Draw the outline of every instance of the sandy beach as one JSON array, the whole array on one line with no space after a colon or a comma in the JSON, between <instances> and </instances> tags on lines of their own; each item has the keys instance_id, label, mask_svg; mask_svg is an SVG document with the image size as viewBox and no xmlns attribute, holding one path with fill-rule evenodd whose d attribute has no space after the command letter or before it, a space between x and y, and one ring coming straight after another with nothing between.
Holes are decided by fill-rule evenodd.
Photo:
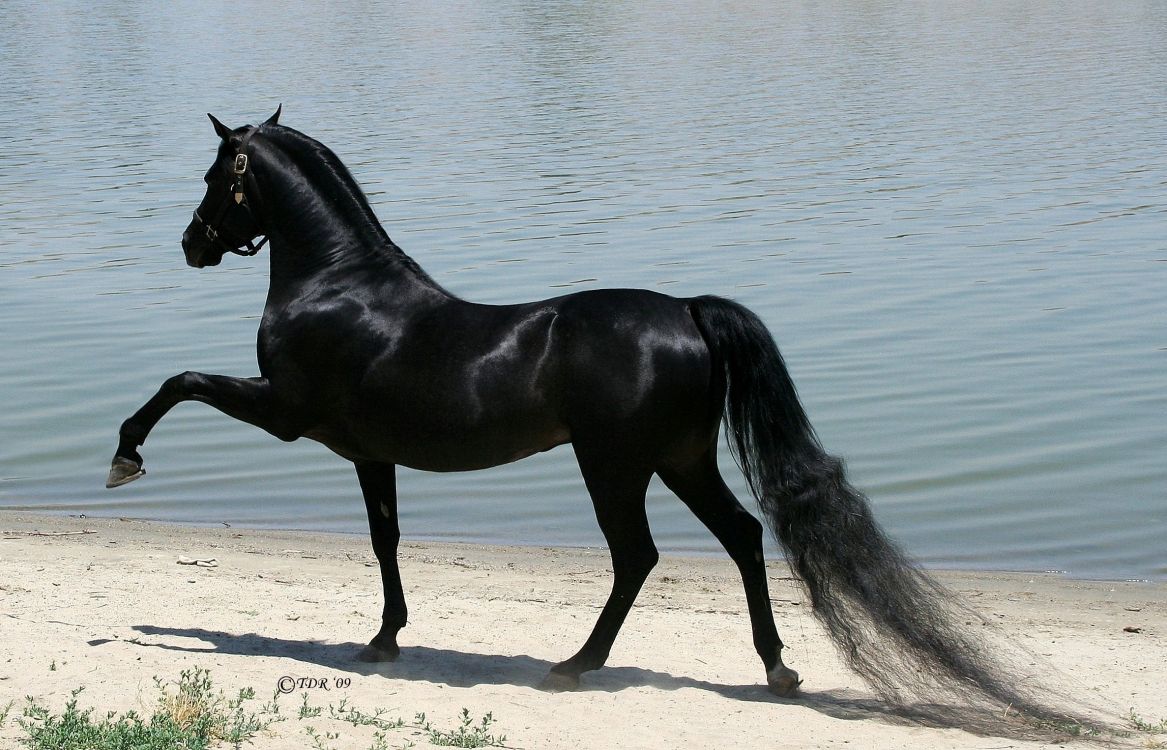
<instances>
[{"instance_id":1,"label":"sandy beach","mask_svg":"<svg viewBox=\"0 0 1167 750\"><path fill-rule=\"evenodd\" d=\"M153 678L175 681L182 670L207 669L216 688L231 696L251 686L255 712L274 699L282 718L251 740L256 748L350 748L430 746L415 715L422 711L434 726L453 729L464 707L476 722L489 712L507 748L793 747L802 748L1030 748L1058 746L1061 741L977 734L945 721L907 721L881 703L838 661L797 585L780 562L769 563L774 610L786 648L784 660L804 677L803 694L785 701L766 693L762 668L750 645L749 624L739 579L729 560L665 557L649 578L604 670L586 675L578 692L551 695L535 689L551 665L575 652L591 628L608 591L610 576L607 551L405 543L400 556L411 623L401 634L402 657L390 665L362 665L352 658L378 628L381 604L379 575L366 537L172 526L129 520L42 516L0 511L0 710L14 701L0 730L0 747L19 747L24 731L16 724L28 696L57 712L77 687L82 708L149 713L158 693ZM1099 706L1102 718L1119 723L1131 710L1151 722L1167 718L1167 586L1162 584L1074 581L1048 574L939 573L944 583L1044 662L1042 678ZM402 727L375 736L375 728L344 720L341 705L405 720ZM1167 735L1137 732L1116 742L1133 747L1167 747Z\"/></svg>"}]
</instances>

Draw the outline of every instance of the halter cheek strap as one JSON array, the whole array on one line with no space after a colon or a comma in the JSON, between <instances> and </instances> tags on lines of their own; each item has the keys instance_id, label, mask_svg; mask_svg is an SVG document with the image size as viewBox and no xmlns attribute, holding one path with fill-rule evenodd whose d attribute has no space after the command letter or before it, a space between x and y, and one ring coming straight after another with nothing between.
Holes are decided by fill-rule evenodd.
<instances>
[{"instance_id":1,"label":"halter cheek strap","mask_svg":"<svg viewBox=\"0 0 1167 750\"><path fill-rule=\"evenodd\" d=\"M235 157L233 171L234 181L211 222L207 222L195 209L194 218L197 223L204 227L206 238L219 245L226 251L245 256L254 256L268 241L266 234L256 245L253 238L240 243L246 245L247 250L243 250L240 244L231 242L224 238L219 230L229 211L236 206L244 205L245 197L243 190L244 180L249 167L249 158L245 151L249 141L258 128L252 126L244 136Z\"/></svg>"}]
</instances>

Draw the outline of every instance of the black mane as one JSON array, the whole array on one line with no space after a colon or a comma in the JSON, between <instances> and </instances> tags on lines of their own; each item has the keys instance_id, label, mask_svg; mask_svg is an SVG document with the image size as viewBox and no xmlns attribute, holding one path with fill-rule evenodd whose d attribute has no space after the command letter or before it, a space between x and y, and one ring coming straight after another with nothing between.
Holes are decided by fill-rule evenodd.
<instances>
[{"instance_id":1,"label":"black mane","mask_svg":"<svg viewBox=\"0 0 1167 750\"><path fill-rule=\"evenodd\" d=\"M274 123L264 123L255 133L262 138L257 147L266 140L294 165L307 184L288 191L284 198L293 202L293 209L311 213L317 211L312 202L318 196L326 197L324 204L332 211L337 212L350 229L356 229L362 236L368 249L380 250L399 265L435 288L441 288L427 273L390 238L373 209L366 195L351 172L330 148L297 130ZM331 236L331 222L322 216L317 225L322 239Z\"/></svg>"}]
</instances>

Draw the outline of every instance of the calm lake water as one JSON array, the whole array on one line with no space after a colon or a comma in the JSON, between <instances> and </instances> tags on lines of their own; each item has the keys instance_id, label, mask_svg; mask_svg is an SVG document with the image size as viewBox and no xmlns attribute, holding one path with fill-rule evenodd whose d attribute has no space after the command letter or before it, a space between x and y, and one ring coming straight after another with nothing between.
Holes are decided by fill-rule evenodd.
<instances>
[{"instance_id":1,"label":"calm lake water","mask_svg":"<svg viewBox=\"0 0 1167 750\"><path fill-rule=\"evenodd\" d=\"M145 445L147 478L115 492L102 487L119 424L168 376L187 369L255 375L254 337L266 290L266 258L229 258L217 269L188 270L178 245L216 146L207 111L234 125L263 120L282 102L285 123L330 144L361 181L391 236L449 290L476 301L504 303L596 287L640 286L678 295L718 293L750 305L771 325L819 433L868 492L884 525L929 566L1065 571L1079 577L1167 579L1167 2L680 2L220 3L6 2L0 15L0 507L252 526L364 532L363 506L351 466L309 440L288 445L195 403L176 408ZM551 545L603 544L569 448L471 475L400 474L402 526L408 537ZM654 484L649 513L662 550L713 553L716 543L665 490ZM723 467L741 496L745 488L727 456Z\"/></svg>"}]
</instances>

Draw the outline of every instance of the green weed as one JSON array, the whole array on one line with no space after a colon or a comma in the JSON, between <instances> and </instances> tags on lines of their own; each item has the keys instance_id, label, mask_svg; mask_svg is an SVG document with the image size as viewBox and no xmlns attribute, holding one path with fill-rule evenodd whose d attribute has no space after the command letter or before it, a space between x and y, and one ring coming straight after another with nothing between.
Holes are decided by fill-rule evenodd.
<instances>
[{"instance_id":1,"label":"green weed","mask_svg":"<svg viewBox=\"0 0 1167 750\"><path fill-rule=\"evenodd\" d=\"M302 702L299 711L298 718L302 719L309 718L315 718L320 716L323 709L320 707L313 707L309 705L309 694L305 691L302 695Z\"/></svg>"},{"instance_id":2,"label":"green weed","mask_svg":"<svg viewBox=\"0 0 1167 750\"><path fill-rule=\"evenodd\" d=\"M426 733L431 745L462 748L505 747L506 735L490 735L488 729L495 721L491 712L487 712L475 726L468 709L462 708L460 727L454 730L444 731L435 728L428 722L425 713L418 713L415 717L418 726Z\"/></svg>"},{"instance_id":3,"label":"green weed","mask_svg":"<svg viewBox=\"0 0 1167 750\"><path fill-rule=\"evenodd\" d=\"M326 745L324 741L331 741L339 739L339 733L329 732L325 732L322 736L313 726L306 726L305 733L313 740L312 747L318 750L335 750L332 746Z\"/></svg>"},{"instance_id":4,"label":"green weed","mask_svg":"<svg viewBox=\"0 0 1167 750\"><path fill-rule=\"evenodd\" d=\"M224 745L238 749L276 722L284 721L277 695L254 712L247 709L256 692L247 687L231 698L214 688L209 672L198 668L181 672L178 682L170 683L154 678L159 693L149 717L131 710L119 715L112 711L100 716L93 708L81 709L78 704L83 687L72 691L62 713L54 713L29 696L17 722L26 735L21 742L31 750L208 750ZM422 713L417 713L413 722L391 717L384 708L367 713L349 704L347 697L328 707L327 717L321 707L310 705L309 694L304 692L299 708L298 720L321 718L374 729L370 750L409 750L416 747L412 740L397 738L404 744L390 746L391 731L405 729L420 730L432 745L459 748L505 747L506 736L490 733L495 720L490 712L475 723L468 709L462 709L459 726L450 730L435 728ZM314 750L335 750L344 743L338 731L319 731L311 725L303 726ZM16 702L0 707L0 728L4 725Z\"/></svg>"},{"instance_id":5,"label":"green weed","mask_svg":"<svg viewBox=\"0 0 1167 750\"><path fill-rule=\"evenodd\" d=\"M386 730L399 729L406 726L406 722L400 718L392 719L386 718L387 711L383 709L376 709L372 715L348 705L346 697L336 706L329 705L329 712L330 718L341 720L356 726L372 726L379 730Z\"/></svg>"},{"instance_id":6,"label":"green weed","mask_svg":"<svg viewBox=\"0 0 1167 750\"><path fill-rule=\"evenodd\" d=\"M236 748L278 719L264 719L243 709L244 702L254 697L254 692L247 688L231 699L213 691L209 674L204 669L184 670L174 689L155 678L161 693L152 716L146 718L131 710L121 715L109 711L103 718L94 719L94 709L79 710L78 699L84 688L73 690L63 712L59 716L29 697L19 723L28 736L23 742L32 750L201 750L221 742L228 742Z\"/></svg>"},{"instance_id":7,"label":"green weed","mask_svg":"<svg viewBox=\"0 0 1167 750\"><path fill-rule=\"evenodd\" d=\"M1150 734L1167 734L1167 719L1163 719L1156 723L1152 723L1144 719L1132 708L1126 718L1129 724L1137 731Z\"/></svg>"}]
</instances>

